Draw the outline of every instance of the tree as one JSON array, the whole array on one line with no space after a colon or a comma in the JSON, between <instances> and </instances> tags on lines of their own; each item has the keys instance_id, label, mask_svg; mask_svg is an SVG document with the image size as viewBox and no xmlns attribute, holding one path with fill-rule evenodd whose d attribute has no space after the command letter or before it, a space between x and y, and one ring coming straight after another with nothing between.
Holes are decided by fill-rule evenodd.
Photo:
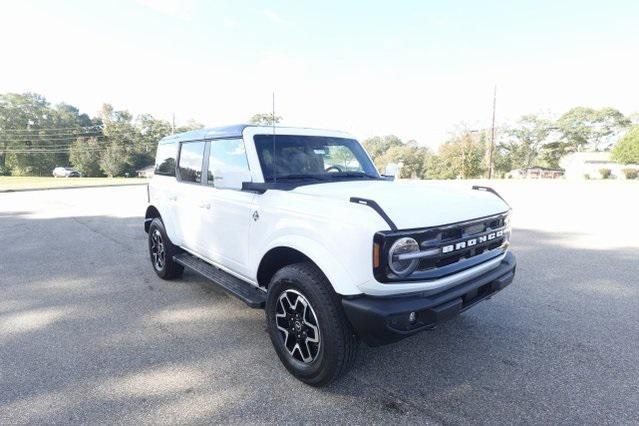
<instances>
[{"instance_id":1,"label":"tree","mask_svg":"<svg viewBox=\"0 0 639 426\"><path fill-rule=\"evenodd\" d=\"M521 169L529 168L537 164L543 147L547 140L552 130L553 125L550 121L535 115L523 115L516 124L516 125L507 129L506 134L510 138L500 145L500 149L507 152L507 154L510 158L512 168Z\"/></svg>"},{"instance_id":2,"label":"tree","mask_svg":"<svg viewBox=\"0 0 639 426\"><path fill-rule=\"evenodd\" d=\"M275 115L272 113L259 113L254 115L249 119L249 123L257 125L270 126L274 124L277 124L281 122L283 118L281 116Z\"/></svg>"},{"instance_id":3,"label":"tree","mask_svg":"<svg viewBox=\"0 0 639 426\"><path fill-rule=\"evenodd\" d=\"M100 161L100 166L107 176L112 177L122 175L127 168L128 165L127 158L128 160L127 149L115 140L109 143L109 144L101 156Z\"/></svg>"},{"instance_id":4,"label":"tree","mask_svg":"<svg viewBox=\"0 0 639 426\"><path fill-rule=\"evenodd\" d=\"M464 179L480 177L486 169L485 155L486 151L486 145L484 139L479 139L469 132L466 131L461 134L455 136L450 140L440 146L438 154L429 163L426 175L430 178L441 179L460 178Z\"/></svg>"},{"instance_id":5,"label":"tree","mask_svg":"<svg viewBox=\"0 0 639 426\"><path fill-rule=\"evenodd\" d=\"M134 171L133 157L135 153L135 145L140 136L138 129L133 124L133 116L127 111L116 111L110 104L104 104L101 111L101 117L103 125L102 129L107 142L107 148L103 153L101 159L100 164L104 172L111 177Z\"/></svg>"},{"instance_id":6,"label":"tree","mask_svg":"<svg viewBox=\"0 0 639 426\"><path fill-rule=\"evenodd\" d=\"M397 136L393 135L388 135L386 136L375 136L370 138L363 141L364 146L374 161L388 151L392 147L399 147L403 145L403 143Z\"/></svg>"},{"instance_id":7,"label":"tree","mask_svg":"<svg viewBox=\"0 0 639 426\"><path fill-rule=\"evenodd\" d=\"M397 146L397 145L391 147L383 154L377 157L375 161L379 170L384 171L387 165L391 163L402 164L400 171L400 178L405 178L420 179L424 177L428 158L430 154L429 150L425 147L421 147L414 141L409 141L408 143Z\"/></svg>"},{"instance_id":8,"label":"tree","mask_svg":"<svg viewBox=\"0 0 639 426\"><path fill-rule=\"evenodd\" d=\"M204 125L196 121L191 119L192 120L189 120L183 125L176 128L176 133L186 132L189 131L196 130L204 128Z\"/></svg>"},{"instance_id":9,"label":"tree","mask_svg":"<svg viewBox=\"0 0 639 426\"><path fill-rule=\"evenodd\" d=\"M68 150L71 143L79 136L83 135L100 134L99 128L93 126L91 119L85 114L80 114L78 109L70 105L62 103L52 107L44 96L33 93L25 93L21 94L9 93L0 95L0 173L6 174L10 172L19 175L49 175L54 167L68 164Z\"/></svg>"},{"instance_id":10,"label":"tree","mask_svg":"<svg viewBox=\"0 0 639 426\"><path fill-rule=\"evenodd\" d=\"M148 114L143 114L136 117L135 124L138 136L134 143L134 151L131 156L131 162L132 168L136 170L144 167L153 164L154 162L158 141L172 133L172 128L168 121L155 119L154 117Z\"/></svg>"},{"instance_id":11,"label":"tree","mask_svg":"<svg viewBox=\"0 0 639 426\"><path fill-rule=\"evenodd\" d=\"M576 107L563 114L557 121L557 126L562 134L562 138L565 143L568 151L582 151L588 148L597 151L601 148L605 148L609 146L615 136L618 136L621 131L630 125L630 120L617 110L613 108L605 108L598 110L585 107Z\"/></svg>"},{"instance_id":12,"label":"tree","mask_svg":"<svg viewBox=\"0 0 639 426\"><path fill-rule=\"evenodd\" d=\"M97 138L93 137L88 139L82 138L78 138L71 146L69 154L69 161L77 170L87 176L101 176L100 161L102 148Z\"/></svg>"},{"instance_id":13,"label":"tree","mask_svg":"<svg viewBox=\"0 0 639 426\"><path fill-rule=\"evenodd\" d=\"M639 164L639 125L633 126L615 146L612 151L612 158L613 160L623 164Z\"/></svg>"}]
</instances>

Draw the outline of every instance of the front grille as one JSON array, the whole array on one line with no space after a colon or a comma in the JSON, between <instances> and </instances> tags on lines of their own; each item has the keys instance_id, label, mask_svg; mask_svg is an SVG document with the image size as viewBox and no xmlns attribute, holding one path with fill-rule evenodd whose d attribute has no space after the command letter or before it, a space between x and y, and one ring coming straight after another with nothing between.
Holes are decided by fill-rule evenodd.
<instances>
[{"instance_id":1,"label":"front grille","mask_svg":"<svg viewBox=\"0 0 639 426\"><path fill-rule=\"evenodd\" d=\"M484 246L461 251L452 255L433 259L425 258L421 260L416 270L419 271L424 271L450 265L464 259L468 259L499 247L504 243L505 239L503 237L492 241L495 241Z\"/></svg>"},{"instance_id":2,"label":"front grille","mask_svg":"<svg viewBox=\"0 0 639 426\"><path fill-rule=\"evenodd\" d=\"M375 267L373 271L376 279L381 282L406 281L422 281L438 279L484 263L498 256L504 252L508 244L510 230L508 220L510 211L473 220L446 225L418 229L395 231L382 231L377 233L374 238L374 243L380 245L381 258L379 266ZM416 262L412 264L415 269L408 275L399 276L390 269L390 249L397 240L404 237L414 238L421 250L408 253L393 254L394 260Z\"/></svg>"},{"instance_id":3,"label":"front grille","mask_svg":"<svg viewBox=\"0 0 639 426\"><path fill-rule=\"evenodd\" d=\"M450 265L466 259L469 259L500 247L507 241L508 235L506 219L507 215L503 214L468 222L429 229L417 234L417 239L422 249L441 248L453 246L453 250L449 253L442 253L436 256L421 258L416 271L423 272ZM480 243L479 237L498 232L502 231L502 235ZM476 240L472 246L462 247L457 246Z\"/></svg>"}]
</instances>

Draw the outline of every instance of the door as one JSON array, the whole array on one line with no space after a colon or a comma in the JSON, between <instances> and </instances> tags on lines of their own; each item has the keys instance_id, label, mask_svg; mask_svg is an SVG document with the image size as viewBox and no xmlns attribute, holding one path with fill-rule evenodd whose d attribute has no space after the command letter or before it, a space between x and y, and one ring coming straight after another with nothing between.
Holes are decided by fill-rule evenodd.
<instances>
[{"instance_id":1,"label":"door","mask_svg":"<svg viewBox=\"0 0 639 426\"><path fill-rule=\"evenodd\" d=\"M178 182L176 192L176 215L181 234L183 247L197 254L202 254L202 248L199 243L201 239L199 235L203 232L201 221L202 210L206 210L207 205L204 199L205 188L202 181L202 175L206 142L202 141L182 142L179 151L177 172Z\"/></svg>"},{"instance_id":2,"label":"door","mask_svg":"<svg viewBox=\"0 0 639 426\"><path fill-rule=\"evenodd\" d=\"M254 193L233 189L227 189L221 188L221 175L249 170L243 139L219 139L209 141L208 157L206 162L207 170L205 203L210 205L210 209L201 211L202 215L201 223L206 232L201 235L202 239L201 243L206 257L224 267L244 277L249 277L248 259L249 227L253 211Z\"/></svg>"}]
</instances>

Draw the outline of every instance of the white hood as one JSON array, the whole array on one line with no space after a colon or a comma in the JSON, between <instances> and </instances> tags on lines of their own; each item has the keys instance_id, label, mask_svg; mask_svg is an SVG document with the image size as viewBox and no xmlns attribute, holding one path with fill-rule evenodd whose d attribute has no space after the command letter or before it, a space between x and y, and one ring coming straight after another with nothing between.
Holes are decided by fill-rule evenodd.
<instances>
[{"instance_id":1,"label":"white hood","mask_svg":"<svg viewBox=\"0 0 639 426\"><path fill-rule=\"evenodd\" d=\"M342 199L349 203L351 197L365 198L377 202L399 229L407 229L436 226L464 221L487 216L504 212L509 209L508 205L494 194L482 191L472 190L470 182L467 189L460 188L457 183L451 184L422 181L399 182L385 181L347 181L296 187L292 192L315 196Z\"/></svg>"}]
</instances>

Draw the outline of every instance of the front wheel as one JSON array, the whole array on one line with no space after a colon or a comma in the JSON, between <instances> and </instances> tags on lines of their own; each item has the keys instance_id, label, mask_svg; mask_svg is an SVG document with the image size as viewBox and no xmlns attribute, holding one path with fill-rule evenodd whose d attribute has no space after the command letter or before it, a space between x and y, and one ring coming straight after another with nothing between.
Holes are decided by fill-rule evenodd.
<instances>
[{"instance_id":1,"label":"front wheel","mask_svg":"<svg viewBox=\"0 0 639 426\"><path fill-rule=\"evenodd\" d=\"M149 253L153 267L157 275L162 278L167 280L179 277L183 272L183 266L173 261L173 256L179 253L179 248L172 244L167 235L163 223L160 218L154 218L149 227L148 238Z\"/></svg>"},{"instance_id":2,"label":"front wheel","mask_svg":"<svg viewBox=\"0 0 639 426\"><path fill-rule=\"evenodd\" d=\"M346 372L352 365L356 355L357 341L350 324L344 315L339 298L324 275L313 265L306 263L300 263L284 267L275 274L270 283L266 303L266 312L269 334L278 356L286 368L296 377L309 385L320 386L327 384Z\"/></svg>"}]
</instances>

